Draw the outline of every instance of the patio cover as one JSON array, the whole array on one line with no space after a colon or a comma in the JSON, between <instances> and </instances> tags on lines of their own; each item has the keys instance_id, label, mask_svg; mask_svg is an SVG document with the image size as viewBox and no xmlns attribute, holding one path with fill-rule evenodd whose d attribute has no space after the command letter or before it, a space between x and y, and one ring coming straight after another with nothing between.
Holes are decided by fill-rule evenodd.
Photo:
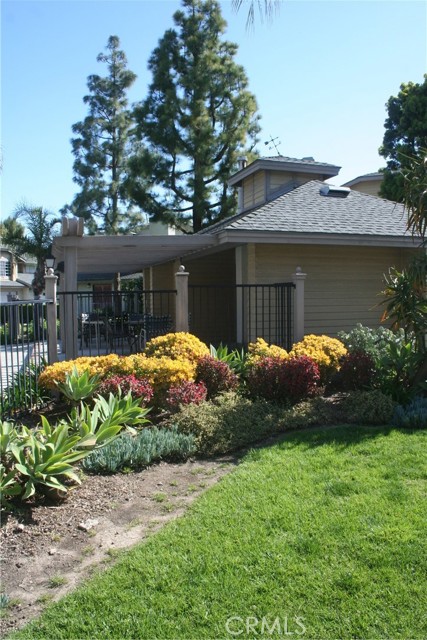
<instances>
[{"instance_id":1,"label":"patio cover","mask_svg":"<svg viewBox=\"0 0 427 640\"><path fill-rule=\"evenodd\" d=\"M77 273L81 272L100 273L107 271L118 271L123 275L141 271L145 268L176 259L212 246L217 243L217 239L209 234L199 235L169 236L129 235L107 236L83 236L83 226L77 219L63 219L62 235L55 238L53 244L53 254L56 259L56 263L64 262L64 268L68 290L73 290L76 286Z\"/></svg>"}]
</instances>

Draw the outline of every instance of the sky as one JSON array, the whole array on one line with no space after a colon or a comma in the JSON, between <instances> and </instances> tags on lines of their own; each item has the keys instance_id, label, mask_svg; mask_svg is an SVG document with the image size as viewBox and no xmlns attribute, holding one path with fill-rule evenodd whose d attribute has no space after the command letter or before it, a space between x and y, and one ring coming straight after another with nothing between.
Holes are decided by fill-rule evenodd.
<instances>
[{"instance_id":1,"label":"sky","mask_svg":"<svg viewBox=\"0 0 427 640\"><path fill-rule=\"evenodd\" d=\"M246 7L235 13L229 0L221 0L220 5L228 25L225 38L239 44L237 60L245 69L251 90L257 98L262 127L258 149L261 155L276 155L276 150L265 141L275 137L281 155L299 158L307 156L343 167L334 183L341 184L360 175L378 170L386 162L377 154L384 134L385 105L390 95L397 95L401 82L421 83L427 68L427 3L423 0L310 0L284 0L271 23L266 23L256 13L254 30L246 29ZM138 77L129 94L130 104L144 100L151 77L146 66L149 56L166 30L173 26L173 14L180 6L180 0L1 0L1 130L2 171L1 180L1 217L8 217L19 203L42 206L55 213L71 200L78 189L73 180L71 144L72 125L87 116L87 107L83 102L89 74L105 75L105 67L95 59L104 50L110 35L117 35L128 60L128 66Z\"/></svg>"}]
</instances>

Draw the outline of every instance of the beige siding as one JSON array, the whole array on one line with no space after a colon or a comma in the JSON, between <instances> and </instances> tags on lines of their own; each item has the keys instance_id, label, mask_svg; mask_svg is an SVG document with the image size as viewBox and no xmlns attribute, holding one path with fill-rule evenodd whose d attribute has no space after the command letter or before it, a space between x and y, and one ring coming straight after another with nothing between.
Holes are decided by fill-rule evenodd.
<instances>
[{"instance_id":1,"label":"beige siding","mask_svg":"<svg viewBox=\"0 0 427 640\"><path fill-rule=\"evenodd\" d=\"M276 193L279 189L291 184L293 188L295 188L312 180L321 180L323 179L322 175L290 172L272 171L267 173L267 197L269 198Z\"/></svg>"},{"instance_id":2,"label":"beige siding","mask_svg":"<svg viewBox=\"0 0 427 640\"><path fill-rule=\"evenodd\" d=\"M236 282L236 272L235 251L233 249L192 260L186 259L186 267L189 272L189 299L190 331L194 332L200 339L208 344L212 342L218 344L220 339L231 344L235 342L236 324L236 294L234 286ZM221 285L216 287L211 285ZM222 285L232 285L231 287Z\"/></svg>"},{"instance_id":3,"label":"beige siding","mask_svg":"<svg viewBox=\"0 0 427 640\"><path fill-rule=\"evenodd\" d=\"M268 173L269 191L269 195L283 185L293 180L295 174L288 172L273 171Z\"/></svg>"},{"instance_id":4,"label":"beige siding","mask_svg":"<svg viewBox=\"0 0 427 640\"><path fill-rule=\"evenodd\" d=\"M188 257L185 261L186 268L189 273L189 284L235 284L235 254L234 249L233 249L205 256L202 258L197 258L192 260Z\"/></svg>"},{"instance_id":5,"label":"beige siding","mask_svg":"<svg viewBox=\"0 0 427 640\"><path fill-rule=\"evenodd\" d=\"M245 209L261 204L266 201L265 194L265 171L260 171L250 176L244 180L242 185L243 191L243 205Z\"/></svg>"},{"instance_id":6,"label":"beige siding","mask_svg":"<svg viewBox=\"0 0 427 640\"><path fill-rule=\"evenodd\" d=\"M175 290L175 273L177 272L179 265L177 261L172 261L144 271L144 289L157 291L162 290ZM147 295L146 304L146 309L154 315L159 316L170 315L173 323L175 323L175 298L174 294L168 293L155 293L153 296Z\"/></svg>"},{"instance_id":7,"label":"beige siding","mask_svg":"<svg viewBox=\"0 0 427 640\"><path fill-rule=\"evenodd\" d=\"M351 189L360 192L375 196L379 196L380 189L382 180L378 180L374 181L368 181L359 183L352 186Z\"/></svg>"},{"instance_id":8,"label":"beige siding","mask_svg":"<svg viewBox=\"0 0 427 640\"><path fill-rule=\"evenodd\" d=\"M383 274L388 272L390 266L402 267L413 254L410 250L382 248L264 245L256 245L256 264L257 282L266 283L290 280L298 265L308 274L305 284L305 332L335 336L339 330L349 330L358 322L371 327L379 326L383 307L379 304L382 298L380 292L384 286Z\"/></svg>"}]
</instances>

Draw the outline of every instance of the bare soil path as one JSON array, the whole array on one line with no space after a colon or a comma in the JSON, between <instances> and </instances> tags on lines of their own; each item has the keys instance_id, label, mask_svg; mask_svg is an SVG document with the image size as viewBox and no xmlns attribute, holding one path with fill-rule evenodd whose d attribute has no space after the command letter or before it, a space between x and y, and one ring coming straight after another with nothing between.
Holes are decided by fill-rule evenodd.
<instances>
[{"instance_id":1,"label":"bare soil path","mask_svg":"<svg viewBox=\"0 0 427 640\"><path fill-rule=\"evenodd\" d=\"M0 533L1 551L1 592L7 594L11 601L0 622L2 635L21 627L41 612L46 604L63 596L92 574L114 560L119 551L142 541L169 521L182 515L195 498L215 483L237 464L236 458L225 457L212 460L194 460L173 464L161 463L140 472L107 476L86 476L82 484L72 491L66 501L58 505L43 503L26 507L9 514L3 513Z\"/></svg>"}]
</instances>

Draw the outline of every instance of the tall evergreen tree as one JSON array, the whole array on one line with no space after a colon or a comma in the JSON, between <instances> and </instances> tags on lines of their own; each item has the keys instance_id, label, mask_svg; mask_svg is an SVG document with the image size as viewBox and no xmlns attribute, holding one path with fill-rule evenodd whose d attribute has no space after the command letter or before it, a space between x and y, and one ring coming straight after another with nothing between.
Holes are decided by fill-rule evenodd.
<instances>
[{"instance_id":1,"label":"tall evergreen tree","mask_svg":"<svg viewBox=\"0 0 427 640\"><path fill-rule=\"evenodd\" d=\"M414 159L422 155L421 151L427 149L427 75L424 75L424 82L420 84L411 82L403 83L397 96L391 96L386 105L388 116L385 122L385 131L382 145L378 151L387 161L387 167L383 170L384 176L381 188L381 195L386 198L401 202L405 202L405 181L404 176L406 169L410 170Z\"/></svg>"},{"instance_id":2,"label":"tall evergreen tree","mask_svg":"<svg viewBox=\"0 0 427 640\"><path fill-rule=\"evenodd\" d=\"M130 150L129 132L132 124L132 119L128 107L127 92L136 79L136 75L127 68L127 60L124 52L120 50L120 42L118 36L110 36L106 49L107 53L98 55L97 61L107 65L108 72L106 76L90 75L87 82L89 93L83 98L89 109L88 115L84 120L73 125L72 130L76 137L72 139L72 148L75 159L73 167L74 173L74 181L81 187L81 191L76 195L71 205L63 210L86 219L89 230L94 233L115 234L128 232L137 228L145 219L142 215L131 210L127 192L127 162Z\"/></svg>"},{"instance_id":3,"label":"tall evergreen tree","mask_svg":"<svg viewBox=\"0 0 427 640\"><path fill-rule=\"evenodd\" d=\"M158 187L147 194L144 183L140 190L133 184L133 197L156 220L171 222L184 229L190 227L194 232L235 212L235 198L226 181L235 169L238 156L251 150L256 143L256 135L259 130L256 99L248 90L248 81L244 69L234 61L238 45L221 39L226 27L217 0L182 0L183 8L174 14L175 29L167 30L150 57L148 65L153 77L146 99L135 108L138 138L149 144L149 149L132 159L133 176L150 175Z\"/></svg>"}]
</instances>

